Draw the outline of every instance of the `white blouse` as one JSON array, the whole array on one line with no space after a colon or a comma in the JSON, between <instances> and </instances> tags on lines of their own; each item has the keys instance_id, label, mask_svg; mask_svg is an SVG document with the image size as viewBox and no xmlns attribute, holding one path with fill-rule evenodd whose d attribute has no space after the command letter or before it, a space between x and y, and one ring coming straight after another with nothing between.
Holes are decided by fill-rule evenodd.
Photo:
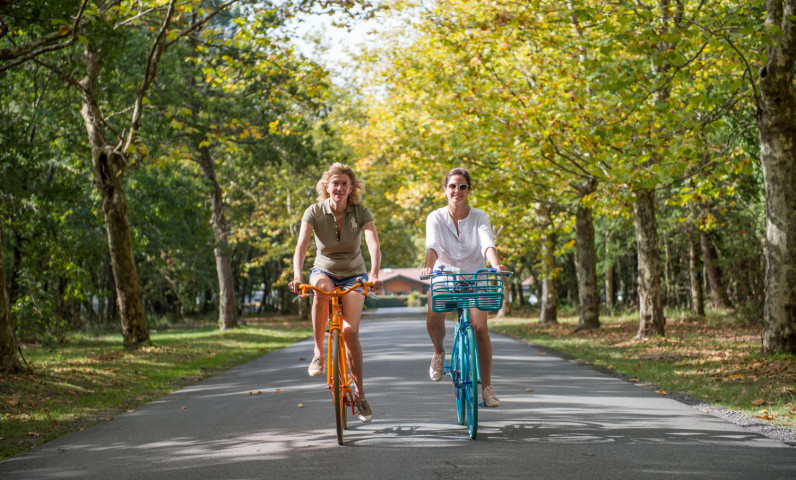
<instances>
[{"instance_id":1,"label":"white blouse","mask_svg":"<svg viewBox=\"0 0 796 480\"><path fill-rule=\"evenodd\" d=\"M473 272L479 269L485 268L485 253L488 248L495 248L491 225L486 213L482 210L470 207L470 211L467 217L459 221L458 225L459 231L458 235L453 221L448 212L447 206L434 211L428 215L426 223L426 252L430 249L434 250L438 257L433 269L438 269L441 265L458 268L461 273Z\"/></svg>"}]
</instances>

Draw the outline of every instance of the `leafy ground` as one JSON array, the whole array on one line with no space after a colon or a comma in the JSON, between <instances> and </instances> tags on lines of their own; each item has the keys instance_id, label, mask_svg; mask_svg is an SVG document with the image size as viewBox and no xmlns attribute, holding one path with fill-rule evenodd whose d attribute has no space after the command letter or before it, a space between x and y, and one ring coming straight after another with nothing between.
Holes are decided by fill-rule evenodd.
<instances>
[{"instance_id":1,"label":"leafy ground","mask_svg":"<svg viewBox=\"0 0 796 480\"><path fill-rule=\"evenodd\" d=\"M574 328L578 321L577 316L561 316L558 324L538 324L538 318L511 318L489 321L491 330L527 340L531 343L556 350L576 359L613 371L631 381L648 384L660 394L684 397L745 414L762 422L796 431L796 355L782 355L766 357L760 355L762 326L738 324L732 316L715 314L702 318L683 316L667 320L665 336L642 341L632 339L638 328L638 314L626 316L601 316L601 328L575 333Z\"/></svg>"},{"instance_id":2,"label":"leafy ground","mask_svg":"<svg viewBox=\"0 0 796 480\"><path fill-rule=\"evenodd\" d=\"M120 334L97 335L77 334L65 344L49 349L38 346L25 345L23 351L32 370L24 374L0 377L0 460L19 453L51 439L100 421L112 421L115 414L130 410L186 385L261 356L268 352L290 345L311 335L311 327L308 321L300 321L292 317L263 319L247 319L247 326L223 333L213 326L151 334L154 346L132 351L123 349Z\"/></svg>"}]
</instances>

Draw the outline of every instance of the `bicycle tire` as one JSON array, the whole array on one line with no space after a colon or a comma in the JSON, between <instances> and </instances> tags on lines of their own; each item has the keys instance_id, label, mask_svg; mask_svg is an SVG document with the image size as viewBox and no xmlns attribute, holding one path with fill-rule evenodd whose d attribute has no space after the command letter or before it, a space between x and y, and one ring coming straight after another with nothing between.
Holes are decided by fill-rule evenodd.
<instances>
[{"instance_id":1,"label":"bicycle tire","mask_svg":"<svg viewBox=\"0 0 796 480\"><path fill-rule=\"evenodd\" d=\"M476 339L474 331L471 327L467 327L465 336L466 340L464 347L466 358L464 376L467 416L469 437L475 439L477 434L478 422L478 380L479 376L478 367L478 359Z\"/></svg>"},{"instance_id":2,"label":"bicycle tire","mask_svg":"<svg viewBox=\"0 0 796 480\"><path fill-rule=\"evenodd\" d=\"M331 344L332 376L332 390L335 414L337 440L339 445L343 445L343 434L345 427L345 403L343 395L342 375L342 371L340 363L340 333L338 329L331 332Z\"/></svg>"},{"instance_id":3,"label":"bicycle tire","mask_svg":"<svg viewBox=\"0 0 796 480\"><path fill-rule=\"evenodd\" d=\"M466 419L465 408L466 397L464 387L464 383L462 375L463 356L461 347L462 343L459 337L459 328L456 324L454 335L454 342L451 359L451 375L456 403L457 420L460 425L464 425Z\"/></svg>"}]
</instances>

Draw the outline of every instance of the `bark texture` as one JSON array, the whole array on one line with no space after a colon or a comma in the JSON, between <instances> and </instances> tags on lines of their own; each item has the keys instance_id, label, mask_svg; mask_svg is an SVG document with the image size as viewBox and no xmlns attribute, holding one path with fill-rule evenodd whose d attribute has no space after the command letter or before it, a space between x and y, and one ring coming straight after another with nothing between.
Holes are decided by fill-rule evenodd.
<instances>
[{"instance_id":1,"label":"bark texture","mask_svg":"<svg viewBox=\"0 0 796 480\"><path fill-rule=\"evenodd\" d=\"M717 252L707 232L700 230L699 234L700 244L712 297L715 309L726 309L731 307L731 303L728 296L724 283L721 269Z\"/></svg>"},{"instance_id":2,"label":"bark texture","mask_svg":"<svg viewBox=\"0 0 796 480\"><path fill-rule=\"evenodd\" d=\"M541 276L542 288L540 319L540 323L557 323L557 289L556 282L557 272L555 254L556 236L551 223L549 206L541 205L537 205L537 220L543 231L541 248L542 264L543 271Z\"/></svg>"},{"instance_id":3,"label":"bark texture","mask_svg":"<svg viewBox=\"0 0 796 480\"><path fill-rule=\"evenodd\" d=\"M609 232L606 234L605 245L605 256L606 260L605 275L605 297L606 309L611 315L613 312L616 296L614 266L611 255L611 249L610 244L613 237L613 232Z\"/></svg>"},{"instance_id":4,"label":"bark texture","mask_svg":"<svg viewBox=\"0 0 796 480\"><path fill-rule=\"evenodd\" d=\"M576 254L577 266L576 271L578 284L579 310L579 323L575 331L600 328L599 315L599 306L600 302L596 269L597 261L594 227L592 209L584 205L582 200L596 189L597 183L593 178L577 186L579 200L576 210Z\"/></svg>"},{"instance_id":5,"label":"bark texture","mask_svg":"<svg viewBox=\"0 0 796 480\"><path fill-rule=\"evenodd\" d=\"M796 60L796 25L789 18L796 14L796 0L767 0L766 26L779 26L783 36L772 34L773 45L769 48L767 61L758 74L761 98L758 114L758 123L766 196L766 259L763 346L764 353L796 352L796 213L796 125L796 93L794 89L794 64Z\"/></svg>"},{"instance_id":6,"label":"bark texture","mask_svg":"<svg viewBox=\"0 0 796 480\"><path fill-rule=\"evenodd\" d=\"M10 310L10 303L7 289L5 269L5 265L2 235L2 228L0 228L0 372L7 373L13 373L23 370L18 355L18 346L14 332L14 328Z\"/></svg>"},{"instance_id":7,"label":"bark texture","mask_svg":"<svg viewBox=\"0 0 796 480\"><path fill-rule=\"evenodd\" d=\"M687 234L689 245L689 269L690 291L692 310L694 314L701 316L705 316L704 305L704 298L701 279L699 274L701 269L699 252L700 252L699 239L698 241L699 234L693 226L687 230Z\"/></svg>"},{"instance_id":8,"label":"bark texture","mask_svg":"<svg viewBox=\"0 0 796 480\"><path fill-rule=\"evenodd\" d=\"M634 204L634 219L638 249L638 286L640 323L636 337L641 338L665 334L665 320L663 312L661 293L661 270L656 219L654 190L640 190L637 194L637 198Z\"/></svg>"},{"instance_id":9,"label":"bark texture","mask_svg":"<svg viewBox=\"0 0 796 480\"><path fill-rule=\"evenodd\" d=\"M215 163L208 147L200 147L199 163L206 178L210 181L212 189L211 196L212 213L210 222L213 228L215 239L215 245L214 252L219 285L219 328L223 330L238 327L235 303L235 297L234 280L230 258L228 253L230 249L228 240L229 232L228 224L225 215L225 208L223 202L223 192L217 180L215 169Z\"/></svg>"},{"instance_id":10,"label":"bark texture","mask_svg":"<svg viewBox=\"0 0 796 480\"><path fill-rule=\"evenodd\" d=\"M131 232L129 222L127 201L122 184L127 163L124 154L112 145L108 144L103 133L104 123L103 118L95 99L95 95L102 60L99 51L87 45L84 50L84 58L87 69L85 78L81 81L82 93L81 113L88 135L88 140L90 145L95 186L99 194L105 221L113 273L116 289L124 346L131 348L149 342L149 338L133 253Z\"/></svg>"}]
</instances>

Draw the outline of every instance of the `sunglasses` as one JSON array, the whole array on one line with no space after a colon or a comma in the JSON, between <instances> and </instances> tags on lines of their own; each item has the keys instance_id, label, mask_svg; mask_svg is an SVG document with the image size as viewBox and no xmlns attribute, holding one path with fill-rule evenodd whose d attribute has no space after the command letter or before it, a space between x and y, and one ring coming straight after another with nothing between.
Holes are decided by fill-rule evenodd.
<instances>
[{"instance_id":1,"label":"sunglasses","mask_svg":"<svg viewBox=\"0 0 796 480\"><path fill-rule=\"evenodd\" d=\"M469 185L465 184L462 184L458 185L458 190L462 191L466 191L469 189ZM448 190L454 191L457 189L457 185L452 183L447 185Z\"/></svg>"}]
</instances>

